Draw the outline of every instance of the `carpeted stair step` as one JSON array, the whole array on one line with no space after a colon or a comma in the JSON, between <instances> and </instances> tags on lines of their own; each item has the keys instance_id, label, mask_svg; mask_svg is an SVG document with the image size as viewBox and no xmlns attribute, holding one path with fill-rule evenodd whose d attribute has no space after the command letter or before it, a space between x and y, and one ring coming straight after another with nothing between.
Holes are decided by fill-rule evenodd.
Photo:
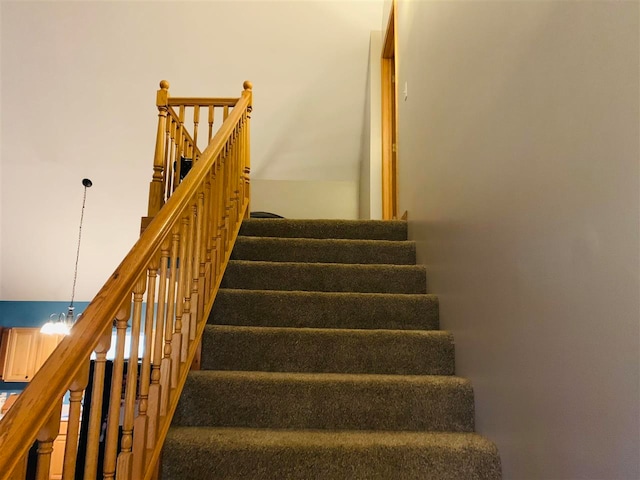
<instances>
[{"instance_id":1,"label":"carpeted stair step","mask_svg":"<svg viewBox=\"0 0 640 480\"><path fill-rule=\"evenodd\" d=\"M403 375L452 375L454 371L454 348L452 335L447 332L432 331L327 329L260 327L219 326L207 325L204 333L202 347L202 368L206 370L232 370L282 372L355 373L396 374Z\"/></svg>"},{"instance_id":2,"label":"carpeted stair step","mask_svg":"<svg viewBox=\"0 0 640 480\"><path fill-rule=\"evenodd\" d=\"M407 223L403 221L351 220L302 220L280 219L251 219L243 221L239 234L245 236L274 237L302 238L351 239L384 240L401 241L407 239Z\"/></svg>"},{"instance_id":3,"label":"carpeted stair step","mask_svg":"<svg viewBox=\"0 0 640 480\"><path fill-rule=\"evenodd\" d=\"M222 288L237 288L257 290L319 291L377 293L400 293L413 294L426 293L426 273L424 267L412 265L363 265L266 262L233 260L228 263L222 282Z\"/></svg>"},{"instance_id":4,"label":"carpeted stair step","mask_svg":"<svg viewBox=\"0 0 640 480\"><path fill-rule=\"evenodd\" d=\"M177 426L198 426L310 429L392 430L471 432L474 428L473 390L467 379L450 376L425 376L286 373L210 371L192 371L188 377L172 423Z\"/></svg>"},{"instance_id":5,"label":"carpeted stair step","mask_svg":"<svg viewBox=\"0 0 640 480\"><path fill-rule=\"evenodd\" d=\"M260 326L345 328L358 329L388 329L435 330L439 329L438 310L438 300L435 295L415 294L400 295L394 294L336 292L311 292L264 290L220 289L216 297L209 322L214 324Z\"/></svg>"},{"instance_id":6,"label":"carpeted stair step","mask_svg":"<svg viewBox=\"0 0 640 480\"><path fill-rule=\"evenodd\" d=\"M495 445L479 435L468 433L342 431L317 431L180 427L171 429L167 437L163 458L163 480L203 479L226 480L402 480L497 480L501 478L500 460Z\"/></svg>"},{"instance_id":7,"label":"carpeted stair step","mask_svg":"<svg viewBox=\"0 0 640 480\"><path fill-rule=\"evenodd\" d=\"M248 236L238 236L231 255L231 259L238 260L251 260L277 262L301 262L324 263L360 264L382 264L415 265L416 261L415 252L415 242L405 241L322 239L258 237Z\"/></svg>"}]
</instances>

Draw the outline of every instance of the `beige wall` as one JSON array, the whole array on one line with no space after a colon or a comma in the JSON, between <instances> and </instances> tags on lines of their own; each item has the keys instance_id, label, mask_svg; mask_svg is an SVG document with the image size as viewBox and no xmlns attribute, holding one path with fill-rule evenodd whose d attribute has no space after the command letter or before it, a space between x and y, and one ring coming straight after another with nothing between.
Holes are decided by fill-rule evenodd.
<instances>
[{"instance_id":1,"label":"beige wall","mask_svg":"<svg viewBox=\"0 0 640 480\"><path fill-rule=\"evenodd\" d=\"M418 241L419 261L427 265L429 292L440 295L442 327L453 331L456 339L457 373L472 378L476 394L477 429L497 442L503 459L505 480L576 479L640 479L639 303L639 4L635 2L403 2L399 6L399 81L408 83L409 99L399 101L400 211L409 210L410 236Z\"/></svg>"},{"instance_id":2,"label":"beige wall","mask_svg":"<svg viewBox=\"0 0 640 480\"><path fill-rule=\"evenodd\" d=\"M254 81L254 110L252 128L252 175L255 180L356 183L358 179L370 31L379 27L382 0L347 2L305 1L233 1L193 2L64 2L3 1L1 26L2 112L0 163L2 169L0 221L2 249L0 295L1 300L65 300L70 294L82 193L81 179L88 176L95 182L88 199L78 282L78 299L87 300L93 296L136 239L141 215L145 215L156 124L155 92L160 79L169 79L172 95L238 96L245 78ZM340 216L349 216L358 208L356 193L343 203ZM330 202L334 191L317 192ZM314 198L308 209L311 213L322 198ZM304 196L298 206L304 211Z\"/></svg>"},{"instance_id":3,"label":"beige wall","mask_svg":"<svg viewBox=\"0 0 640 480\"><path fill-rule=\"evenodd\" d=\"M358 207L357 202L358 186L357 182L341 181L302 181L280 180L254 180L251 187L252 200L251 211L263 211L277 214L289 218L303 219L307 218L328 219L358 219ZM327 197L326 192L332 192Z\"/></svg>"},{"instance_id":4,"label":"beige wall","mask_svg":"<svg viewBox=\"0 0 640 480\"><path fill-rule=\"evenodd\" d=\"M359 186L359 219L382 219L382 186L381 119L381 59L382 31L371 31L368 77L366 92L365 119L363 130Z\"/></svg>"}]
</instances>

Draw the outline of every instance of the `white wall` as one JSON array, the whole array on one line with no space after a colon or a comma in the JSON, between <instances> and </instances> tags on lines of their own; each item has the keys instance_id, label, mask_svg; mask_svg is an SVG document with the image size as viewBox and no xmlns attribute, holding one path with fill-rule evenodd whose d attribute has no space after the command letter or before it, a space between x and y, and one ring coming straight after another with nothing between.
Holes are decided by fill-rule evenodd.
<instances>
[{"instance_id":1,"label":"white wall","mask_svg":"<svg viewBox=\"0 0 640 480\"><path fill-rule=\"evenodd\" d=\"M254 82L254 110L252 127L253 179L311 182L357 182L363 118L369 32L379 25L382 0L338 2L317 1L105 2L2 2L1 38L2 100L1 159L2 171L0 220L2 248L0 300L63 300L70 294L82 193L81 178L88 177L95 181L88 198L78 283L78 299L91 299L136 239L141 215L145 215L156 124L155 92L160 79L168 79L174 96L238 96L245 78ZM357 193L344 208L345 217L357 207Z\"/></svg>"},{"instance_id":2,"label":"white wall","mask_svg":"<svg viewBox=\"0 0 640 480\"><path fill-rule=\"evenodd\" d=\"M419 261L427 265L429 290L440 296L442 325L456 335L457 374L472 378L476 395L477 429L497 442L502 456L505 480L550 479L640 479L639 280L639 4L635 2L440 2L402 1L399 6L399 81L408 83L409 99L399 101L400 211L409 210L410 236L418 241Z\"/></svg>"},{"instance_id":3,"label":"white wall","mask_svg":"<svg viewBox=\"0 0 640 480\"><path fill-rule=\"evenodd\" d=\"M279 180L253 180L251 187L251 210L274 213L287 218L303 219L307 218L326 219L358 219L358 207L357 202L358 186L357 182L343 181L301 181ZM327 196L326 192L332 192Z\"/></svg>"},{"instance_id":4,"label":"white wall","mask_svg":"<svg viewBox=\"0 0 640 480\"><path fill-rule=\"evenodd\" d=\"M382 159L381 136L381 64L382 32L372 30L370 40L368 78L366 90L365 121L363 133L359 185L359 219L382 219Z\"/></svg>"}]
</instances>

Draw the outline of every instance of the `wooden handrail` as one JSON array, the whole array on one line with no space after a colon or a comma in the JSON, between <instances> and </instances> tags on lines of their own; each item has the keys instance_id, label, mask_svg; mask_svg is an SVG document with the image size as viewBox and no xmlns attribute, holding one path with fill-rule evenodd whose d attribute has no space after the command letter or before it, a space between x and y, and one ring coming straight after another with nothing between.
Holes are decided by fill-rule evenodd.
<instances>
[{"instance_id":1,"label":"wooden handrail","mask_svg":"<svg viewBox=\"0 0 640 480\"><path fill-rule=\"evenodd\" d=\"M242 219L248 214L249 133L252 104L252 84L245 81L243 94L184 180L154 217L138 240L83 313L67 337L63 339L0 423L0 479L18 478L28 451L36 439L44 441L45 448L57 433L62 398L70 389L76 393L84 385L90 356L95 349L102 356L108 348L107 337L115 321L121 334L125 331L133 300L132 328L135 332L141 325L140 305L147 286L147 276L154 281L160 270L159 292L166 286L168 267L158 260L168 259L171 267L169 289L164 298L157 297L154 287L147 291L147 308L158 308L155 316L147 314L147 320L153 322L154 339L145 338L153 348L144 351L143 373L152 368L163 378L152 372L150 381L157 398L146 390L145 407L159 401L160 390L165 403L155 417L153 444L136 448L131 432L133 404L136 400L135 382L128 382L126 398L126 430L123 434L123 450L118 454L118 467L103 478L152 478L164 439L190 366L194 357ZM162 367L151 360L152 350L160 348L155 339L163 340L166 355L161 359ZM50 450L43 451L40 461L48 461ZM168 82L161 82L161 90L168 90ZM118 352L123 349L123 341L118 338ZM158 128L159 136L164 138L166 130ZM132 476L133 467L143 469ZM46 475L39 465L39 475ZM106 448L117 449L116 444ZM132 459L137 454L143 458Z\"/></svg>"},{"instance_id":2,"label":"wooden handrail","mask_svg":"<svg viewBox=\"0 0 640 480\"><path fill-rule=\"evenodd\" d=\"M198 105L203 106L209 106L220 107L227 106L231 107L235 106L239 99L240 98L210 98L188 97L170 97L168 100L168 106L178 106L182 105L189 106L194 106Z\"/></svg>"}]
</instances>

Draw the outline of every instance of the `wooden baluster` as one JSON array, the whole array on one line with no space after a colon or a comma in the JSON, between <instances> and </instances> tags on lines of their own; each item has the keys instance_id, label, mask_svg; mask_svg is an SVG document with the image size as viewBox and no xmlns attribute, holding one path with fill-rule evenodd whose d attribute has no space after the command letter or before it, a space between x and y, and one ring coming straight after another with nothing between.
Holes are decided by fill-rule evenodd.
<instances>
[{"instance_id":1,"label":"wooden baluster","mask_svg":"<svg viewBox=\"0 0 640 480\"><path fill-rule=\"evenodd\" d=\"M186 158L190 158L192 161L193 163L194 159L194 149L192 143L189 141L187 141L186 152L185 156Z\"/></svg>"},{"instance_id":2,"label":"wooden baluster","mask_svg":"<svg viewBox=\"0 0 640 480\"><path fill-rule=\"evenodd\" d=\"M195 329L197 316L197 306L195 309L193 305L197 305L197 268L199 261L197 237L198 205L200 193L198 192L192 205L191 210L191 215L187 257L189 261L187 270L188 286L185 297L185 317L188 317L189 330L188 328L190 342L195 339Z\"/></svg>"},{"instance_id":3,"label":"wooden baluster","mask_svg":"<svg viewBox=\"0 0 640 480\"><path fill-rule=\"evenodd\" d=\"M188 355L190 340L192 336L191 303L192 277L193 253L194 232L195 220L194 213L195 207L192 203L191 207L187 207L188 215L184 217L186 223L183 230L182 252L184 250L181 279L183 284L181 297L182 301L182 314L183 332L181 358L182 363L186 362Z\"/></svg>"},{"instance_id":4,"label":"wooden baluster","mask_svg":"<svg viewBox=\"0 0 640 480\"><path fill-rule=\"evenodd\" d=\"M167 117L165 121L165 134L164 157L164 177L163 191L165 196L164 201L168 200L169 196L169 187L171 180L171 155L170 151L171 145L171 128L172 120L171 115L167 112Z\"/></svg>"},{"instance_id":5,"label":"wooden baluster","mask_svg":"<svg viewBox=\"0 0 640 480\"><path fill-rule=\"evenodd\" d=\"M208 123L209 126L208 131L208 144L211 140L213 135L214 113L214 106L210 104L209 108Z\"/></svg>"},{"instance_id":6,"label":"wooden baluster","mask_svg":"<svg viewBox=\"0 0 640 480\"><path fill-rule=\"evenodd\" d=\"M168 154L168 167L167 171L166 194L166 198L169 199L173 191L173 180L174 176L173 174L175 161L176 138L177 123L172 116L169 117L170 129L170 148Z\"/></svg>"},{"instance_id":7,"label":"wooden baluster","mask_svg":"<svg viewBox=\"0 0 640 480\"><path fill-rule=\"evenodd\" d=\"M180 344L180 337L177 322L174 330L174 323L176 316L176 290L178 267L178 255L180 240L180 235L179 226L175 226L172 233L171 256L171 267L169 283L169 291L166 321L165 342L165 350L168 343L170 350L171 372L170 381L170 389L176 388L177 384L179 370Z\"/></svg>"},{"instance_id":8,"label":"wooden baluster","mask_svg":"<svg viewBox=\"0 0 640 480\"><path fill-rule=\"evenodd\" d=\"M145 339L140 382L140 391L139 414L134 423L133 454L133 471L132 475L133 479L142 478L142 473L146 463L147 435L149 427L149 419L147 412L149 409L149 401L151 374L151 359L155 352L153 347L154 343L154 309L156 294L156 284L158 268L156 255L150 262L148 270L148 285L146 309L145 324ZM159 393L155 398L159 400Z\"/></svg>"},{"instance_id":9,"label":"wooden baluster","mask_svg":"<svg viewBox=\"0 0 640 480\"><path fill-rule=\"evenodd\" d=\"M124 358L127 324L130 316L131 304L130 296L127 296L116 315L116 351L113 366L111 388L105 445L103 475L104 480L110 480L115 478L119 430L119 424L121 408L122 386L124 363Z\"/></svg>"},{"instance_id":10,"label":"wooden baluster","mask_svg":"<svg viewBox=\"0 0 640 480\"><path fill-rule=\"evenodd\" d=\"M236 179L237 197L237 201L238 205L236 221L241 221L240 214L242 211L242 207L244 204L244 166L243 162L244 152L244 126L245 118L243 113L239 121L239 131L237 143L237 175Z\"/></svg>"},{"instance_id":11,"label":"wooden baluster","mask_svg":"<svg viewBox=\"0 0 640 480\"><path fill-rule=\"evenodd\" d=\"M224 253L225 242L226 220L226 166L227 162L226 155L226 143L221 153L221 159L220 168L218 176L219 186L219 216L220 220L219 227L219 233L220 237L218 253L218 265L221 265L222 254ZM216 276L220 272L216 271Z\"/></svg>"},{"instance_id":12,"label":"wooden baluster","mask_svg":"<svg viewBox=\"0 0 640 480\"><path fill-rule=\"evenodd\" d=\"M53 411L46 422L40 430L36 438L38 442L37 451L37 459L36 480L49 480L50 474L51 455L53 450L53 443L59 433L62 399L57 401Z\"/></svg>"},{"instance_id":13,"label":"wooden baluster","mask_svg":"<svg viewBox=\"0 0 640 480\"><path fill-rule=\"evenodd\" d=\"M204 229L203 224L211 224L210 219L206 217L206 213L204 208L205 198L204 191L199 191L197 205L194 209L195 223L195 238L193 266L193 275L191 301L193 306L191 314L193 328L191 332L192 333L191 340L195 339L196 330L200 321L204 321L201 317L203 313L203 308L200 301L203 296L200 292L204 283L204 267L200 260L202 259L203 244L202 239ZM191 367L194 370L199 370L201 366L201 342L199 342Z\"/></svg>"},{"instance_id":14,"label":"wooden baluster","mask_svg":"<svg viewBox=\"0 0 640 480\"><path fill-rule=\"evenodd\" d=\"M216 236L216 268L213 277L215 282L221 273L221 266L223 259L224 225L225 200L224 197L224 165L223 152L221 152L218 161L218 172L216 178L216 203L215 203L217 222L218 226ZM207 302L209 298L210 291L207 291Z\"/></svg>"},{"instance_id":15,"label":"wooden baluster","mask_svg":"<svg viewBox=\"0 0 640 480\"><path fill-rule=\"evenodd\" d=\"M117 463L117 480L126 480L131 479L133 462L132 455L134 417L136 405L138 378L138 356L142 314L142 304L144 293L146 289L146 275L143 273L134 285L133 292L133 311L131 331L130 353L128 363L125 393L124 410L124 414L122 426L121 447L121 451L118 456Z\"/></svg>"},{"instance_id":16,"label":"wooden baluster","mask_svg":"<svg viewBox=\"0 0 640 480\"><path fill-rule=\"evenodd\" d=\"M109 325L101 336L95 349L96 357L94 368L93 382L86 450L84 474L84 479L95 479L97 474L97 469L99 446L99 440L102 428L102 416L105 375L106 355L110 348L111 342L112 325Z\"/></svg>"},{"instance_id":17,"label":"wooden baluster","mask_svg":"<svg viewBox=\"0 0 640 480\"><path fill-rule=\"evenodd\" d=\"M240 160L241 150L241 127L242 117L236 127L234 142L234 173L233 177L234 199L234 218L233 216L234 231L239 218L242 206L240 198L241 190L240 186L242 175Z\"/></svg>"},{"instance_id":18,"label":"wooden baluster","mask_svg":"<svg viewBox=\"0 0 640 480\"><path fill-rule=\"evenodd\" d=\"M203 224L199 276L199 287L198 310L203 313L207 297L207 293L211 276L211 270L216 267L214 263L215 247L212 236L215 236L216 228L215 221L208 221L204 220ZM216 194L215 185L215 179L217 164L217 159L205 180L204 203L204 215L205 219L212 219L211 213L215 205Z\"/></svg>"},{"instance_id":19,"label":"wooden baluster","mask_svg":"<svg viewBox=\"0 0 640 480\"><path fill-rule=\"evenodd\" d=\"M222 251L226 253L226 252L229 247L230 225L231 211L231 171L232 171L231 167L232 161L230 153L231 147L230 140L228 139L225 145L224 179L225 180L224 191L224 203L225 207L224 218L224 226L225 226Z\"/></svg>"},{"instance_id":20,"label":"wooden baluster","mask_svg":"<svg viewBox=\"0 0 640 480\"><path fill-rule=\"evenodd\" d=\"M76 464L81 416L81 404L84 392L87 386L89 377L89 359L87 359L76 376L75 380L71 384L69 389L70 393L70 402L67 429L63 468L63 480L71 480L75 479Z\"/></svg>"},{"instance_id":21,"label":"wooden baluster","mask_svg":"<svg viewBox=\"0 0 640 480\"><path fill-rule=\"evenodd\" d=\"M221 166L221 154L218 154L212 175L212 179L211 196L208 209L211 228L207 236L208 247L210 251L208 262L210 266L209 270L205 272L205 290L201 292L203 308L207 305L212 287L215 284L220 266L219 259L220 255L222 219L220 214L221 184L222 173Z\"/></svg>"},{"instance_id":22,"label":"wooden baluster","mask_svg":"<svg viewBox=\"0 0 640 480\"><path fill-rule=\"evenodd\" d=\"M164 137L165 125L168 108L168 96L169 82L165 80L160 82L160 90L158 90L156 103L158 110L158 123L155 154L154 153L153 175L150 187L148 209L148 217L154 217L163 205L164 175L163 169L164 167Z\"/></svg>"},{"instance_id":23,"label":"wooden baluster","mask_svg":"<svg viewBox=\"0 0 640 480\"><path fill-rule=\"evenodd\" d=\"M197 148L198 142L197 144L198 136L199 123L200 111L200 105L195 105L194 108L194 133L193 138L194 148L194 152L195 154L195 148ZM194 163L198 160L194 155L193 161Z\"/></svg>"},{"instance_id":24,"label":"wooden baluster","mask_svg":"<svg viewBox=\"0 0 640 480\"><path fill-rule=\"evenodd\" d=\"M233 201L234 194L233 190L234 164L234 133L232 132L227 142L228 146L227 184L227 227L225 243L225 253L229 248L229 244L231 239L232 225L232 220L234 217L234 199Z\"/></svg>"},{"instance_id":25,"label":"wooden baluster","mask_svg":"<svg viewBox=\"0 0 640 480\"><path fill-rule=\"evenodd\" d=\"M244 206L247 198L247 183L246 160L247 134L247 120L246 111L244 111L242 119L242 126L240 143L241 147L240 161L241 173L240 185L241 187L241 198L242 206Z\"/></svg>"},{"instance_id":26,"label":"wooden baluster","mask_svg":"<svg viewBox=\"0 0 640 480\"><path fill-rule=\"evenodd\" d=\"M159 416L165 416L167 411L170 389L171 360L170 362L171 348L170 339L172 332L172 326L168 320L168 315L166 311L167 305L167 297L168 267L170 260L169 256L170 242L170 238L166 237L163 241L161 248L160 273L159 286L158 306L156 338L154 360L154 365L152 375L152 384L150 388L151 393L157 385L160 396L160 403L158 412ZM155 442L157 431L155 428L159 419L154 417L150 412L150 436ZM154 374L157 374L157 369L158 363L160 366L160 376L158 379L159 384L154 383ZM158 362L157 358L162 351L163 358ZM162 350L158 344L158 340L164 343Z\"/></svg>"},{"instance_id":27,"label":"wooden baluster","mask_svg":"<svg viewBox=\"0 0 640 480\"><path fill-rule=\"evenodd\" d=\"M186 157L185 152L186 142L186 138L184 125L185 111L185 106L181 105L179 108L179 124L177 137L178 137L177 143L176 154L176 162L174 172L173 191L177 188L180 182L181 164L181 158Z\"/></svg>"},{"instance_id":28,"label":"wooden baluster","mask_svg":"<svg viewBox=\"0 0 640 480\"><path fill-rule=\"evenodd\" d=\"M229 106L227 105L226 104L223 108L223 121L226 120L229 114Z\"/></svg>"},{"instance_id":29,"label":"wooden baluster","mask_svg":"<svg viewBox=\"0 0 640 480\"><path fill-rule=\"evenodd\" d=\"M186 274L189 261L187 257L187 236L189 229L189 215L184 215L181 221L179 251L179 258L180 262L177 280L177 296L175 332L177 343L180 347L177 357L177 363L178 367L175 372L179 373L180 369L180 365L186 361L188 342L188 326L185 330L184 313L185 306L184 303L184 296L186 291L190 288L187 282L187 278ZM177 380L178 375L176 375L176 386Z\"/></svg>"},{"instance_id":30,"label":"wooden baluster","mask_svg":"<svg viewBox=\"0 0 640 480\"><path fill-rule=\"evenodd\" d=\"M243 85L245 91L249 96L249 104L247 108L246 118L245 133L244 164L245 186L245 195L247 203L245 218L250 218L250 149L250 128L252 108L252 83L249 81L245 81Z\"/></svg>"}]
</instances>

